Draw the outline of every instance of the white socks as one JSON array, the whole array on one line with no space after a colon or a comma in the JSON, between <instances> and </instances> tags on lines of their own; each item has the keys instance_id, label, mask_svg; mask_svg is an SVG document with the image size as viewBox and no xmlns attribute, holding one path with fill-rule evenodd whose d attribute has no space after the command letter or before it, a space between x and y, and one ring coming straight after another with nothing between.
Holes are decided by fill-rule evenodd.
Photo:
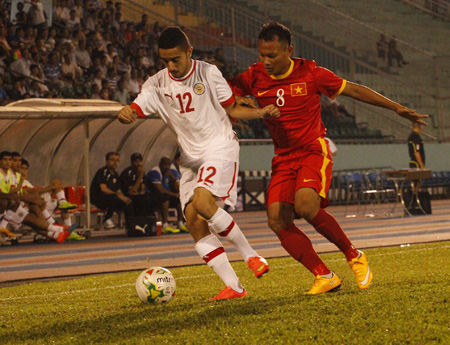
<instances>
[{"instance_id":1,"label":"white socks","mask_svg":"<svg viewBox=\"0 0 450 345\"><path fill-rule=\"evenodd\" d=\"M222 237L223 237L232 243L240 253L246 262L247 262L250 257L254 257L259 256L253 249L250 245L237 224L236 224L231 216L227 212L220 208L219 207L217 211L214 215L208 222L209 226L213 233L217 234Z\"/></svg>"},{"instance_id":2,"label":"white socks","mask_svg":"<svg viewBox=\"0 0 450 345\"><path fill-rule=\"evenodd\" d=\"M72 226L72 224L71 217L69 217L64 219L63 220L64 224L68 226Z\"/></svg>"},{"instance_id":3,"label":"white socks","mask_svg":"<svg viewBox=\"0 0 450 345\"><path fill-rule=\"evenodd\" d=\"M66 201L64 190L60 190L60 191L56 193L56 197L57 197L58 204L60 204Z\"/></svg>"},{"instance_id":4,"label":"white socks","mask_svg":"<svg viewBox=\"0 0 450 345\"><path fill-rule=\"evenodd\" d=\"M42 212L46 220L49 224L54 224L55 222L55 221L50 213L47 209L44 209Z\"/></svg>"},{"instance_id":5,"label":"white socks","mask_svg":"<svg viewBox=\"0 0 450 345\"><path fill-rule=\"evenodd\" d=\"M59 225L50 224L47 229L48 230L47 235L48 237L52 238L57 239L59 235L64 229L65 228Z\"/></svg>"},{"instance_id":6,"label":"white socks","mask_svg":"<svg viewBox=\"0 0 450 345\"><path fill-rule=\"evenodd\" d=\"M234 290L241 293L244 289L229 262L224 249L222 245L218 239L212 234L203 238L197 242L195 247L198 253L205 261L219 276L222 279L226 286L230 286Z\"/></svg>"}]
</instances>

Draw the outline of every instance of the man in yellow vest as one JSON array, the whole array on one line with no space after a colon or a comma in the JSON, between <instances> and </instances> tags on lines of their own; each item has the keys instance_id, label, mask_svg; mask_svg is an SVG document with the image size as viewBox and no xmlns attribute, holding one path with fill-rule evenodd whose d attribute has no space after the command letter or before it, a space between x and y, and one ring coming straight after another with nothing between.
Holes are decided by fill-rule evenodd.
<instances>
[{"instance_id":1,"label":"man in yellow vest","mask_svg":"<svg viewBox=\"0 0 450 345\"><path fill-rule=\"evenodd\" d=\"M23 224L30 226L39 233L44 234L60 243L64 242L65 240L77 226L77 224L70 226L64 226L48 223L43 215L41 210L45 205L45 201L36 193L31 193L24 196L20 194L23 182L20 173L14 174L11 169L12 159L12 154L7 151L0 152L0 173L1 177L0 184L3 194L18 194L21 201L18 206L14 208L6 209L0 222L0 229L7 229L8 223L16 230ZM27 202L29 208L28 210L24 202ZM5 234L6 231L2 230Z\"/></svg>"}]
</instances>

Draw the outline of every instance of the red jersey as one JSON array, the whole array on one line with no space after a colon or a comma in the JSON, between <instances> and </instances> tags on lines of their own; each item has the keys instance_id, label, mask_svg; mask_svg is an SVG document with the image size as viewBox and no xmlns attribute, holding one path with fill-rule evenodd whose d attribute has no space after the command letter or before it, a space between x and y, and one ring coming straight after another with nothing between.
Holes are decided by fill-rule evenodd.
<instances>
[{"instance_id":1,"label":"red jersey","mask_svg":"<svg viewBox=\"0 0 450 345\"><path fill-rule=\"evenodd\" d=\"M273 139L276 154L285 154L305 146L317 139L325 136L326 130L321 120L320 103L320 92L331 98L338 96L345 87L346 81L327 69L316 65L315 61L297 58L292 58L291 65L288 71L282 76L269 75L265 70L261 62L254 64L245 72L237 76L229 82L235 95L242 96L250 95L256 98L260 108L274 103L279 109L281 114L280 118L264 120L270 131Z\"/></svg>"}]
</instances>

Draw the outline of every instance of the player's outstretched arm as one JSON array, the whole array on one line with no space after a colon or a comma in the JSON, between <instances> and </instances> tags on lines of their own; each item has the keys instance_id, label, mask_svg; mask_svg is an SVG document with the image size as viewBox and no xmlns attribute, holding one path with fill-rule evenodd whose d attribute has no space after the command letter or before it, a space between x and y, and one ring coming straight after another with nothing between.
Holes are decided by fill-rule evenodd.
<instances>
[{"instance_id":1,"label":"player's outstretched arm","mask_svg":"<svg viewBox=\"0 0 450 345\"><path fill-rule=\"evenodd\" d=\"M125 124L129 124L134 122L137 118L137 112L128 105L126 105L119 111L118 115L118 119L121 123Z\"/></svg>"},{"instance_id":2,"label":"player's outstretched arm","mask_svg":"<svg viewBox=\"0 0 450 345\"><path fill-rule=\"evenodd\" d=\"M366 103L385 108L395 111L398 115L413 122L416 122L424 125L428 124L421 119L428 118L428 115L422 114L417 113L415 110L405 107L398 103L393 101L388 98L365 86L350 82L347 82L345 87L341 94L358 100Z\"/></svg>"},{"instance_id":3,"label":"player's outstretched arm","mask_svg":"<svg viewBox=\"0 0 450 345\"><path fill-rule=\"evenodd\" d=\"M269 105L263 108L252 108L248 106L240 105L235 102L231 105L225 108L226 111L231 118L246 120L262 118L278 118L280 115L280 110L273 105Z\"/></svg>"}]
</instances>

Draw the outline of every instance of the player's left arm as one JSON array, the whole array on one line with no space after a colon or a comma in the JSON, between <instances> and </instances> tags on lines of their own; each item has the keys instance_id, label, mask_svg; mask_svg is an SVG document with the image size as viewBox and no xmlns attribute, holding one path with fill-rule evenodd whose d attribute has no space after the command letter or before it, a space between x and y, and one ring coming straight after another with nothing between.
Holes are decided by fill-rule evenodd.
<instances>
[{"instance_id":1,"label":"player's left arm","mask_svg":"<svg viewBox=\"0 0 450 345\"><path fill-rule=\"evenodd\" d=\"M398 115L411 121L419 123L423 125L427 125L428 124L421 119L426 118L430 116L423 114L418 114L415 110L405 107L399 103L395 102L373 90L365 86L347 81L345 86L341 93L341 94L358 100L363 102L388 109L395 111Z\"/></svg>"}]
</instances>

